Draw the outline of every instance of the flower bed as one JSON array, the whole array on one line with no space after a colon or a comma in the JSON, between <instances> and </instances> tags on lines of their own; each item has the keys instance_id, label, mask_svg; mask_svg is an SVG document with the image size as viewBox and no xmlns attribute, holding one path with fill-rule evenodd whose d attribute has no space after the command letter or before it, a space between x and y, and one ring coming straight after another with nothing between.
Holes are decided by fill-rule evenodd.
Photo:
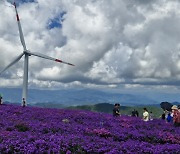
<instances>
[{"instance_id":1,"label":"flower bed","mask_svg":"<svg viewBox=\"0 0 180 154\"><path fill-rule=\"evenodd\" d=\"M125 116L115 117L109 114L91 112L79 110L48 109L43 108L29 107L24 108L20 106L10 105L0 105L0 152L3 153L74 153L125 153L180 153L180 128L174 127L171 123L167 123L161 120L156 120L145 122L138 118Z\"/></svg>"}]
</instances>

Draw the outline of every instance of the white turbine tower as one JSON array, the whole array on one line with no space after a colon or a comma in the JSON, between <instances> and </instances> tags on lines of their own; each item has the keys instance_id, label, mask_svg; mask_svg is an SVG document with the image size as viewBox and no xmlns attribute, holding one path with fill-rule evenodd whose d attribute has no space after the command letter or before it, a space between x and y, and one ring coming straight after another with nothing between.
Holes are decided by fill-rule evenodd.
<instances>
[{"instance_id":1,"label":"white turbine tower","mask_svg":"<svg viewBox=\"0 0 180 154\"><path fill-rule=\"evenodd\" d=\"M27 98L28 81L28 66L29 56L31 56L31 55L39 57L50 60L62 63L69 65L74 66L73 64L65 62L59 59L54 58L44 55L40 53L37 53L31 52L28 50L27 50L24 38L23 33L21 26L20 20L17 10L15 2L14 1L14 5L16 13L16 17L18 25L19 32L20 38L21 44L22 42L23 50L24 50L22 54L20 54L17 58L12 61L14 62L12 62L0 72L0 75L6 70L17 62L21 59L23 55L25 56L24 61L24 68L23 85L23 90L22 95L23 105L28 105L26 104Z\"/></svg>"}]
</instances>

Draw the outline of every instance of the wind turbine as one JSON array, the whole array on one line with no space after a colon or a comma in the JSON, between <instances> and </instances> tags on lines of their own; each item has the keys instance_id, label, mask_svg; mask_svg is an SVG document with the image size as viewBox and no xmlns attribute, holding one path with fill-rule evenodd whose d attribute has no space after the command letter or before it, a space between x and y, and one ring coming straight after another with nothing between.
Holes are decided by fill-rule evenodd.
<instances>
[{"instance_id":1,"label":"wind turbine","mask_svg":"<svg viewBox=\"0 0 180 154\"><path fill-rule=\"evenodd\" d=\"M7 66L0 72L0 75L10 67L19 61L22 57L22 56L26 57L24 59L24 67L23 84L22 100L22 104L23 106L27 105L26 100L27 102L27 97L28 81L28 70L29 56L31 56L31 55L46 59L54 61L61 63L68 64L66 65L76 66L70 63L66 62L65 62L59 59L54 58L44 55L40 53L37 53L31 52L28 50L27 50L24 38L23 33L21 26L20 20L16 6L16 5L15 1L14 4L16 15L17 22L19 31L20 39L21 43L23 47L23 53L21 54L16 58Z\"/></svg>"}]
</instances>

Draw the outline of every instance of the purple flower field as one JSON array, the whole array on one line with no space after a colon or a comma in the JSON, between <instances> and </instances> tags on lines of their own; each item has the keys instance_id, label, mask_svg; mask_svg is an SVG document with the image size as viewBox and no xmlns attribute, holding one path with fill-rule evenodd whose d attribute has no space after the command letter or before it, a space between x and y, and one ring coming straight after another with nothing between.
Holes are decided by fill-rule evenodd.
<instances>
[{"instance_id":1,"label":"purple flower field","mask_svg":"<svg viewBox=\"0 0 180 154\"><path fill-rule=\"evenodd\" d=\"M169 154L171 153L176 154L180 153L180 128L174 127L171 123L167 123L161 120L156 120L145 122L139 118L124 116L118 117L116 118L109 114L89 112L88 111L55 109L50 109L30 107L26 107L24 108L20 106L10 105L0 105L0 153L60 153L64 154L77 153L81 154L90 153L96 154L97 153L109 153L113 154L122 153L165 153Z\"/></svg>"}]
</instances>

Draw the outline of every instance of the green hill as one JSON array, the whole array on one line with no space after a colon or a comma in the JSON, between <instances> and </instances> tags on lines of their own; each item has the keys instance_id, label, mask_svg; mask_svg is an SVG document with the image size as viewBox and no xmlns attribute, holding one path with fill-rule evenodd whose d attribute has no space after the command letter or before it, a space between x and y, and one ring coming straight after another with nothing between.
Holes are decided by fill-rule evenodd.
<instances>
[{"instance_id":1,"label":"green hill","mask_svg":"<svg viewBox=\"0 0 180 154\"><path fill-rule=\"evenodd\" d=\"M152 112L155 118L159 118L163 112L163 111L160 107L160 106L147 105L145 106L141 105L143 106L121 106L120 109L120 113L124 115L131 115L131 113L134 109L138 111L139 112L139 116L141 117L143 113L143 108L146 107L150 113L151 112ZM85 105L71 106L67 108L70 109L76 109L92 111L97 112L109 113L112 114L112 109L113 111L114 106L113 104L105 103L99 103L101 104L89 105Z\"/></svg>"}]
</instances>

